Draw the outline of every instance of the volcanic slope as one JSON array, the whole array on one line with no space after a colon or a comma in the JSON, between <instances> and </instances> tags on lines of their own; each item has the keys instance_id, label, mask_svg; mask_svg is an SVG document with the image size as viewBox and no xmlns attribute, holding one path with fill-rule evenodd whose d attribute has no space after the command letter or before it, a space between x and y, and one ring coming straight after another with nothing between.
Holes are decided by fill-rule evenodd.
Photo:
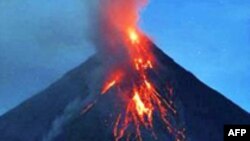
<instances>
[{"instance_id":1,"label":"volcanic slope","mask_svg":"<svg viewBox=\"0 0 250 141\"><path fill-rule=\"evenodd\" d=\"M103 58L103 56L97 53L81 65L66 74L60 79L44 90L21 104L4 115L0 117L0 141L110 141L115 140L113 133L113 129L115 125L115 121L120 110L124 108L120 99L116 94L118 90L114 88L110 89L108 93L104 95L100 95L101 88L104 81L104 77L109 66L108 62L112 61L112 57ZM177 114L169 117L171 124L175 127L182 128L185 136L185 140L192 141L223 141L223 124L250 124L250 115L219 93L205 85L189 72L184 69L176 63L153 44L152 45L152 51L158 63L157 74L149 75L159 91L166 88L159 81L164 82L171 87L172 95L171 100L173 101ZM166 129L162 122L156 118L154 121L154 129L158 141L167 140L171 141L176 139ZM141 134L143 141L153 141L157 139L152 134L142 127ZM134 134L132 134L130 140L135 140ZM125 138L120 139L125 141Z\"/></svg>"}]
</instances>

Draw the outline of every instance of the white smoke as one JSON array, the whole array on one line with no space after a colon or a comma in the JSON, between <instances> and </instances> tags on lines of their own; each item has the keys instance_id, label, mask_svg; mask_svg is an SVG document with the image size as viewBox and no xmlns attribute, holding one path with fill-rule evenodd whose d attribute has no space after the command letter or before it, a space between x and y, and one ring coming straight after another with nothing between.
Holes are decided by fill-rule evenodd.
<instances>
[{"instance_id":1,"label":"white smoke","mask_svg":"<svg viewBox=\"0 0 250 141\"><path fill-rule=\"evenodd\" d=\"M78 115L79 115L80 111L82 107L82 103L80 99L77 99L75 100L69 104L68 105L65 109L62 115L59 116L53 121L51 129L48 131L47 135L44 136L42 141L53 141L55 137L56 137L62 132L63 128L64 125L68 123Z\"/></svg>"}]
</instances>

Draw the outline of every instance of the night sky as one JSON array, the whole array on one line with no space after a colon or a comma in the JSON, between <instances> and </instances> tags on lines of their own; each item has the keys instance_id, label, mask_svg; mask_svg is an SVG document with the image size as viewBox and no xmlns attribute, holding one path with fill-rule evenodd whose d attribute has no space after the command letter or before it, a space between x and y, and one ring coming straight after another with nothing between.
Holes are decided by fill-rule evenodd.
<instances>
[{"instance_id":1,"label":"night sky","mask_svg":"<svg viewBox=\"0 0 250 141\"><path fill-rule=\"evenodd\" d=\"M250 46L250 1L248 0L182 0L151 0L149 5L143 10L140 25L154 40L157 45L167 54L172 57L175 61L194 74L202 81L242 107L249 112L250 112ZM0 114L2 114L38 92L44 89L59 78L66 72L80 64L90 56L94 51L92 45L86 38L87 25L86 12L89 6L83 3L89 0L36 0L27 0L23 1L19 0L4 0L0 2Z\"/></svg>"}]
</instances>

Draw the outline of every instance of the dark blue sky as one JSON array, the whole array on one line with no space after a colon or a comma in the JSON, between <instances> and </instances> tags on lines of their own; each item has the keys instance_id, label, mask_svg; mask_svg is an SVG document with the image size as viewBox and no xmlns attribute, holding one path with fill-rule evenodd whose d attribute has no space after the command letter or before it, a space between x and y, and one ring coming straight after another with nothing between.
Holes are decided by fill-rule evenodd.
<instances>
[{"instance_id":1,"label":"dark blue sky","mask_svg":"<svg viewBox=\"0 0 250 141\"><path fill-rule=\"evenodd\" d=\"M155 40L156 44L160 47L177 62L193 73L201 80L213 88L217 90L249 112L250 110L250 71L250 0L244 0L239 1L231 0L151 0L149 6L142 12L141 27ZM40 91L59 78L66 72L83 62L88 57L94 52L91 45L86 39L85 33L88 27L87 25L86 12L88 8L86 4L86 0L36 0L24 0L26 1L14 0L9 1L0 1L0 114L4 113L32 95Z\"/></svg>"}]
</instances>

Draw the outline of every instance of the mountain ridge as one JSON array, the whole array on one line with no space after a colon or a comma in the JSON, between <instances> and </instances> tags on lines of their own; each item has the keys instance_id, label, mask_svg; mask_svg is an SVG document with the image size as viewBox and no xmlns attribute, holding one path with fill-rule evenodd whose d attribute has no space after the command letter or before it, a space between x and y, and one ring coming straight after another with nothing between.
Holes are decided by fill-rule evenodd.
<instances>
[{"instance_id":1,"label":"mountain ridge","mask_svg":"<svg viewBox=\"0 0 250 141\"><path fill-rule=\"evenodd\" d=\"M27 100L2 116L0 116L0 133L1 131L0 141L61 141L99 140L104 138L106 140L113 140L112 134L112 130L106 127L105 123L99 118L106 115L107 111L100 111L101 108L110 104L96 104L99 105L93 112L89 111L86 116L79 114L86 103L93 100L93 96L98 95L99 87L98 87L103 80L103 75L105 75L106 62L113 57L104 60L101 54L97 53L86 61L74 69L65 74L57 81L33 97ZM153 53L157 58L159 66L158 70L161 80L166 80L173 85L176 99L181 119L185 120L183 126L185 124L187 140L194 141L221 141L223 135L222 130L224 124L250 124L250 114L239 107L218 92L212 89L199 80L191 73L180 66L172 59L163 53L157 46L152 43ZM107 95L108 98L100 98L100 102L109 100L112 104L111 100L114 95L110 94L111 96ZM90 122L98 122L98 128ZM162 138L168 138L160 131ZM148 140L154 140L145 134ZM92 133L87 133L88 129ZM158 129L161 129L160 124Z\"/></svg>"}]
</instances>

